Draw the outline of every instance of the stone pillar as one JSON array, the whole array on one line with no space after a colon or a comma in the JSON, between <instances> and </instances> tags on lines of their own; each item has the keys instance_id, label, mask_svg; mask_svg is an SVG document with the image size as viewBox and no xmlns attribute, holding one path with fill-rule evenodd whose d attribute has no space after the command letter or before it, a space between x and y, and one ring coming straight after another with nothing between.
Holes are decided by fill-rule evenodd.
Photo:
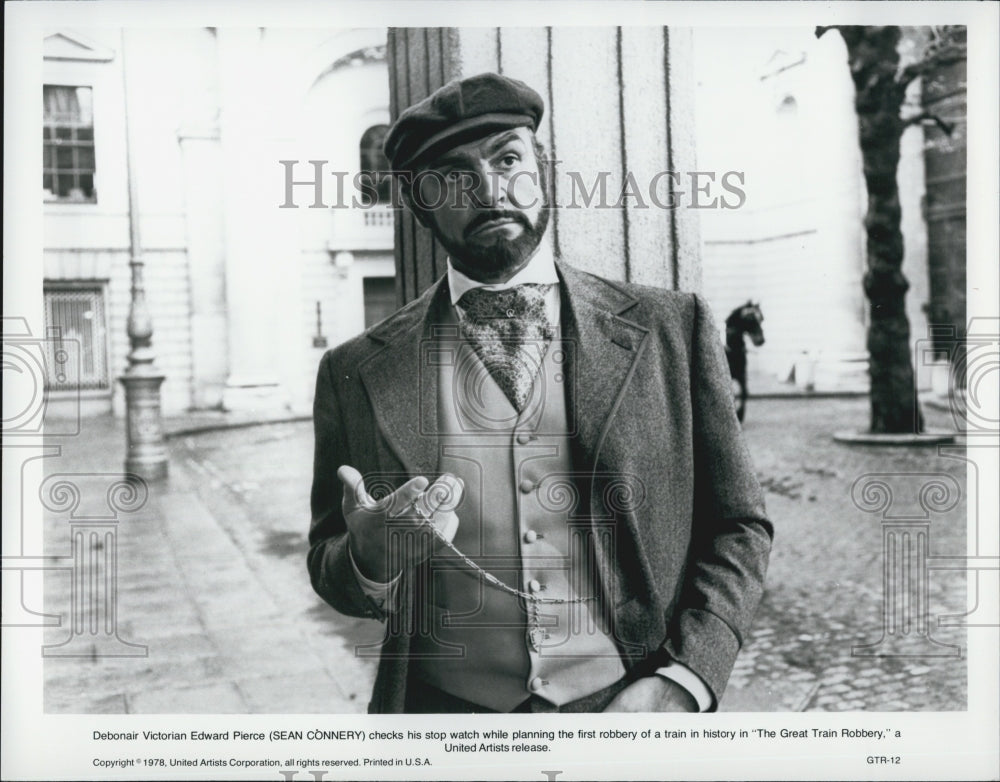
<instances>
[{"instance_id":1,"label":"stone pillar","mask_svg":"<svg viewBox=\"0 0 1000 782\"><path fill-rule=\"evenodd\" d=\"M457 54L459 35L455 28L390 28L388 33L387 54L390 85L390 113L394 120L402 110L425 97L431 92L462 73L453 59ZM395 215L395 250L397 295L400 304L413 300L445 271L446 252L432 237L430 231L420 225L408 211L400 210Z\"/></svg>"},{"instance_id":2,"label":"stone pillar","mask_svg":"<svg viewBox=\"0 0 1000 782\"><path fill-rule=\"evenodd\" d=\"M668 143L670 158L668 169L679 173L698 170L696 155L695 98L695 82L693 48L693 30L689 28L664 28L666 75ZM670 211L672 272L675 282L673 289L700 293L702 285L701 238L698 211L685 207Z\"/></svg>"},{"instance_id":3,"label":"stone pillar","mask_svg":"<svg viewBox=\"0 0 1000 782\"><path fill-rule=\"evenodd\" d=\"M274 192L268 189L265 174L275 166L267 157L272 148L262 138L269 105L259 28L217 28L218 42L224 231L229 370L222 400L224 409L264 411L287 406L287 395L279 380L277 345L274 333L274 292L279 286L281 259L269 254L274 238L269 232L274 219Z\"/></svg>"},{"instance_id":4,"label":"stone pillar","mask_svg":"<svg viewBox=\"0 0 1000 782\"><path fill-rule=\"evenodd\" d=\"M184 196L191 297L192 399L194 408L216 408L221 405L228 372L226 356L228 333L226 311L226 249L224 241L222 206L223 202L220 172L220 151L218 127L186 125L178 133L184 171Z\"/></svg>"},{"instance_id":5,"label":"stone pillar","mask_svg":"<svg viewBox=\"0 0 1000 782\"><path fill-rule=\"evenodd\" d=\"M570 264L614 279L636 281L674 289L699 290L701 279L697 213L692 210L660 208L648 199L649 184L659 172L696 170L694 155L694 109L690 30L675 28L397 28L389 30L388 57L392 117L451 79L493 70L527 82L543 96L547 110L537 134L557 163L556 174L556 203L547 237L560 258ZM405 211L396 220L396 264L401 304L413 299L444 272L446 253ZM587 207L581 197L581 183L589 191L603 180L606 186ZM624 187L635 189L626 174L630 171L643 199L619 198ZM661 201L666 202L671 188L667 176L660 176Z\"/></svg>"}]
</instances>

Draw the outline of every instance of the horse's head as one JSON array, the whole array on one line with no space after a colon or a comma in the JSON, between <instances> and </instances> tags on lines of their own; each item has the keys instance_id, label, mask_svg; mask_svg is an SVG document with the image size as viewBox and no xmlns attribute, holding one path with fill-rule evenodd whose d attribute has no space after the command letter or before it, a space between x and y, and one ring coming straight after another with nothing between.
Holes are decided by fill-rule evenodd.
<instances>
[{"instance_id":1,"label":"horse's head","mask_svg":"<svg viewBox=\"0 0 1000 782\"><path fill-rule=\"evenodd\" d=\"M749 336L753 344L758 347L764 344L765 340L761 325L764 318L759 304L748 300L747 303L735 309L726 320L727 329L736 329L740 334Z\"/></svg>"},{"instance_id":2,"label":"horse's head","mask_svg":"<svg viewBox=\"0 0 1000 782\"><path fill-rule=\"evenodd\" d=\"M765 340L761 325L764 319L759 303L748 302L744 312L744 317L747 324L747 333L750 337L754 345L758 347L764 344Z\"/></svg>"}]
</instances>

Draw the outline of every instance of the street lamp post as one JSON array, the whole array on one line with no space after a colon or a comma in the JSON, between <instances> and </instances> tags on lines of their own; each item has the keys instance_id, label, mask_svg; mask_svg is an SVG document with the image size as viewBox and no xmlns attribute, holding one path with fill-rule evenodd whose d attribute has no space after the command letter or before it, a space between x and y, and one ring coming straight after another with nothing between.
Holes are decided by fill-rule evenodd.
<instances>
[{"instance_id":1,"label":"street lamp post","mask_svg":"<svg viewBox=\"0 0 1000 782\"><path fill-rule=\"evenodd\" d=\"M155 356L152 346L153 325L146 300L144 278L144 263L141 246L137 189L135 175L134 147L128 115L129 101L125 54L125 32L123 28L121 35L121 63L123 78L126 161L126 172L128 183L131 285L131 297L127 328L130 344L127 369L119 379L124 387L127 424L125 470L149 481L165 479L168 472L168 460L161 420L160 387L166 377L155 367Z\"/></svg>"}]
</instances>

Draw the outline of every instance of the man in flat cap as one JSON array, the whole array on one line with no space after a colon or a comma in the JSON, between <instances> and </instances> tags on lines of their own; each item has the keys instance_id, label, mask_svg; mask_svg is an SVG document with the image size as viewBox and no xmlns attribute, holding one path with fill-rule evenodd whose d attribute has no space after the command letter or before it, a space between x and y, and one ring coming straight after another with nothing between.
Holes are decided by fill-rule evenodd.
<instances>
[{"instance_id":1,"label":"man in flat cap","mask_svg":"<svg viewBox=\"0 0 1000 782\"><path fill-rule=\"evenodd\" d=\"M416 300L360 336L326 353L319 369L314 410L316 442L308 565L314 589L336 609L348 615L377 618L387 625L370 712L697 711L715 709L760 597L773 533L735 415L719 336L704 301L694 295L601 279L554 258L545 236L548 219L546 177L535 132L544 111L541 97L526 84L494 73L448 84L399 115L384 146L408 206L449 252L447 273Z\"/></svg>"}]
</instances>

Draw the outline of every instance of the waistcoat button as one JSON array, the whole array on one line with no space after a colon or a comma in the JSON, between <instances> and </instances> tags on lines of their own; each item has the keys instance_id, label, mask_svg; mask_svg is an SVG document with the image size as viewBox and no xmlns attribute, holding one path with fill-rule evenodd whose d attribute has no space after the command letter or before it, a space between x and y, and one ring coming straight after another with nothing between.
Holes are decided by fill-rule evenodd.
<instances>
[{"instance_id":1,"label":"waistcoat button","mask_svg":"<svg viewBox=\"0 0 1000 782\"><path fill-rule=\"evenodd\" d=\"M541 586L540 582L536 579L531 579L528 584L529 590L534 593L541 591Z\"/></svg>"},{"instance_id":2,"label":"waistcoat button","mask_svg":"<svg viewBox=\"0 0 1000 782\"><path fill-rule=\"evenodd\" d=\"M537 539L537 533L533 530L529 530L524 534L523 538L526 543L534 543Z\"/></svg>"},{"instance_id":3,"label":"waistcoat button","mask_svg":"<svg viewBox=\"0 0 1000 782\"><path fill-rule=\"evenodd\" d=\"M529 689L533 692L537 692L542 688L543 684L543 680L539 677L534 677L529 684Z\"/></svg>"},{"instance_id":4,"label":"waistcoat button","mask_svg":"<svg viewBox=\"0 0 1000 782\"><path fill-rule=\"evenodd\" d=\"M517 442L521 445L525 445L531 441L531 436L524 433L522 433L517 435Z\"/></svg>"},{"instance_id":5,"label":"waistcoat button","mask_svg":"<svg viewBox=\"0 0 1000 782\"><path fill-rule=\"evenodd\" d=\"M534 484L530 479L525 479L521 481L519 488L521 492L526 494L531 492L534 488Z\"/></svg>"}]
</instances>

